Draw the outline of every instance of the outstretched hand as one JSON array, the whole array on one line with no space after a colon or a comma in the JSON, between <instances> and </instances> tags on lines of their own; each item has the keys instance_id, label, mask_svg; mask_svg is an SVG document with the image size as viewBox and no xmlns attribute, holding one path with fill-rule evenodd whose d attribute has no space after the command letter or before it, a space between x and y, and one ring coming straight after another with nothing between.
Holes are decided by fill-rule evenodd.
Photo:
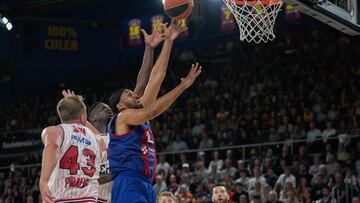
<instances>
[{"instance_id":1,"label":"outstretched hand","mask_svg":"<svg viewBox=\"0 0 360 203\"><path fill-rule=\"evenodd\" d=\"M75 94L73 90L72 92L69 88L68 90L64 90L63 89L62 94L65 99L66 97L75 96Z\"/></svg>"},{"instance_id":2,"label":"outstretched hand","mask_svg":"<svg viewBox=\"0 0 360 203\"><path fill-rule=\"evenodd\" d=\"M179 34L187 30L189 28L185 27L180 27L180 21L174 20L173 19L169 27L166 26L166 24L162 24L162 28L166 39L169 39L173 41L179 36Z\"/></svg>"},{"instance_id":3,"label":"outstretched hand","mask_svg":"<svg viewBox=\"0 0 360 203\"><path fill-rule=\"evenodd\" d=\"M194 82L196 78L200 75L202 70L202 66L201 66L197 63L194 65L193 63L191 69L186 77L181 79L181 84L185 86L185 88L189 88Z\"/></svg>"},{"instance_id":4,"label":"outstretched hand","mask_svg":"<svg viewBox=\"0 0 360 203\"><path fill-rule=\"evenodd\" d=\"M165 38L165 34L157 32L158 31L154 31L150 36L144 29L141 29L142 34L143 33L145 41L145 45L146 44L152 47L152 48L156 48Z\"/></svg>"}]
</instances>

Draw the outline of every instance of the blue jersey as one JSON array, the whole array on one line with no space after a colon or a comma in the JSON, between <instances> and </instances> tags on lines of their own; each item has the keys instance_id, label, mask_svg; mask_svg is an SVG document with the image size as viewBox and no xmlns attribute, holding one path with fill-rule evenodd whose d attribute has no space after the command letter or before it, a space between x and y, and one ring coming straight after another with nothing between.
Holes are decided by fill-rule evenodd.
<instances>
[{"instance_id":1,"label":"blue jersey","mask_svg":"<svg viewBox=\"0 0 360 203\"><path fill-rule=\"evenodd\" d=\"M116 121L119 114L116 114L111 120L108 126L107 132L108 132L110 138L109 149L109 164L111 173L113 177L123 174L124 175L132 175L140 177L151 183L152 179L153 179L156 165L156 153L155 148L154 137L149 122L146 122L138 126L134 126L132 130L125 134L121 135L116 134L115 127Z\"/></svg>"}]
</instances>

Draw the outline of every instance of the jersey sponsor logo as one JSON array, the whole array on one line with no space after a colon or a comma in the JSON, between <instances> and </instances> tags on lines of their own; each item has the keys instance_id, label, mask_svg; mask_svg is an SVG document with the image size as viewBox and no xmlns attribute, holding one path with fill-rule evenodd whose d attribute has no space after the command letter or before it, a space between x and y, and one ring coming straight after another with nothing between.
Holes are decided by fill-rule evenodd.
<instances>
[{"instance_id":1,"label":"jersey sponsor logo","mask_svg":"<svg viewBox=\"0 0 360 203\"><path fill-rule=\"evenodd\" d=\"M65 178L65 188L83 188L87 186L88 186L90 179L86 178L74 177L75 176L70 176Z\"/></svg>"},{"instance_id":2,"label":"jersey sponsor logo","mask_svg":"<svg viewBox=\"0 0 360 203\"><path fill-rule=\"evenodd\" d=\"M91 145L92 143L89 139L82 137L81 137L77 135L71 135L71 139L77 141L75 142L81 143L87 145Z\"/></svg>"},{"instance_id":3,"label":"jersey sponsor logo","mask_svg":"<svg viewBox=\"0 0 360 203\"><path fill-rule=\"evenodd\" d=\"M110 168L106 166L108 165L106 164L101 164L100 169L100 175L110 174Z\"/></svg>"}]
</instances>

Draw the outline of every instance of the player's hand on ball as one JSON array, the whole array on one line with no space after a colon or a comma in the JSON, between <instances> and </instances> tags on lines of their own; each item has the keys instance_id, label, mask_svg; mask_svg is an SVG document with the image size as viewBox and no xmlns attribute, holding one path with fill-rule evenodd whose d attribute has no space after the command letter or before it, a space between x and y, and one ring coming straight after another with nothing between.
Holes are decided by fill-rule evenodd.
<instances>
[{"instance_id":1,"label":"player's hand on ball","mask_svg":"<svg viewBox=\"0 0 360 203\"><path fill-rule=\"evenodd\" d=\"M64 90L63 89L62 94L65 99L66 97L75 96L75 94L73 90L72 92L69 88L68 90Z\"/></svg>"},{"instance_id":2,"label":"player's hand on ball","mask_svg":"<svg viewBox=\"0 0 360 203\"><path fill-rule=\"evenodd\" d=\"M166 24L162 24L162 28L166 39L169 39L173 41L178 37L180 33L188 29L187 27L181 28L180 26L180 22L176 20L172 20L172 21L169 27L166 26Z\"/></svg>"},{"instance_id":3,"label":"player's hand on ball","mask_svg":"<svg viewBox=\"0 0 360 203\"><path fill-rule=\"evenodd\" d=\"M40 181L39 185L40 193L41 191L42 202L45 203L53 203L55 199L52 195L49 188L47 183L45 182Z\"/></svg>"},{"instance_id":4,"label":"player's hand on ball","mask_svg":"<svg viewBox=\"0 0 360 203\"><path fill-rule=\"evenodd\" d=\"M200 66L197 62L194 66L194 63L191 68L191 69L186 77L181 79L181 84L185 86L185 88L189 88L194 82L196 78L200 75L202 70L202 66Z\"/></svg>"},{"instance_id":5,"label":"player's hand on ball","mask_svg":"<svg viewBox=\"0 0 360 203\"><path fill-rule=\"evenodd\" d=\"M165 39L165 34L157 32L158 31L154 31L151 35L147 34L147 32L143 29L141 29L142 32L144 36L145 42L145 44L149 45L150 47L155 48Z\"/></svg>"}]
</instances>

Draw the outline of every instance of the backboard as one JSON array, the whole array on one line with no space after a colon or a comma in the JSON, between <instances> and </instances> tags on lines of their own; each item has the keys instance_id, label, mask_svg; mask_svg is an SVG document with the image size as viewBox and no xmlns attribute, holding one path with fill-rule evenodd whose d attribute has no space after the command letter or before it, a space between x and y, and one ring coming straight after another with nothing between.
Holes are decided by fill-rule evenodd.
<instances>
[{"instance_id":1,"label":"backboard","mask_svg":"<svg viewBox=\"0 0 360 203\"><path fill-rule=\"evenodd\" d=\"M293 5L295 9L303 13L319 20L347 34L352 35L360 35L360 2L357 0L284 0L284 1Z\"/></svg>"}]
</instances>

